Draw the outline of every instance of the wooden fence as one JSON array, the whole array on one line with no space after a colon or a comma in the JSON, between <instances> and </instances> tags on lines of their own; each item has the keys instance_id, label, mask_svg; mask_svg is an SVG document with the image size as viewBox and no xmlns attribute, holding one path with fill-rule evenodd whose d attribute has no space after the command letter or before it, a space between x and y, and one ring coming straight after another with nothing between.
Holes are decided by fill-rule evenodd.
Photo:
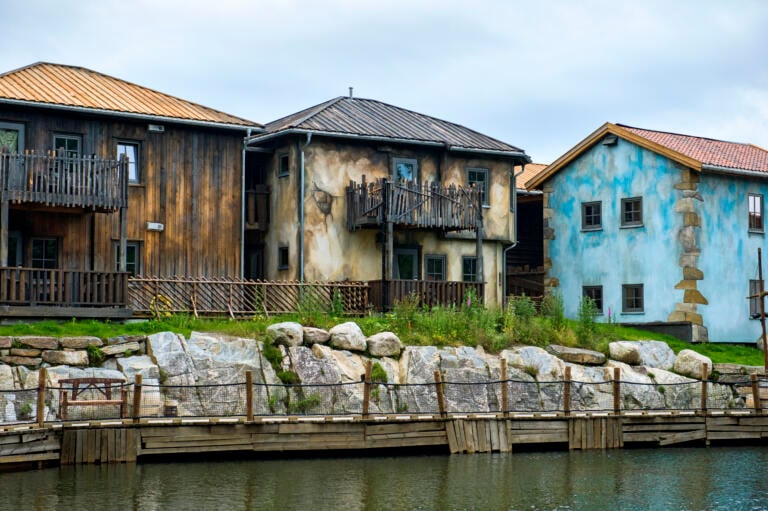
<instances>
[{"instance_id":1,"label":"wooden fence","mask_svg":"<svg viewBox=\"0 0 768 511\"><path fill-rule=\"evenodd\" d=\"M255 281L226 278L137 276L129 278L129 306L136 316L161 316L179 313L208 316L225 315L232 317L289 313L309 309L325 312L338 305L344 314L361 315L367 311L369 288L365 282L309 282L287 281Z\"/></svg>"},{"instance_id":2,"label":"wooden fence","mask_svg":"<svg viewBox=\"0 0 768 511\"><path fill-rule=\"evenodd\" d=\"M39 269L16 267L0 267L0 305L84 307L125 307L127 301L128 273L51 269Z\"/></svg>"},{"instance_id":3,"label":"wooden fence","mask_svg":"<svg viewBox=\"0 0 768 511\"><path fill-rule=\"evenodd\" d=\"M453 281L396 280L385 281L381 280L368 281L370 287L369 299L374 309L379 310L390 310L396 302L406 299L413 295L419 300L419 305L431 307L437 305L457 305L466 301L469 289L473 290L478 300L483 301L484 293L484 283Z\"/></svg>"},{"instance_id":4,"label":"wooden fence","mask_svg":"<svg viewBox=\"0 0 768 511\"><path fill-rule=\"evenodd\" d=\"M38 154L28 152L24 154L0 153L0 190L3 198L16 203L30 202L52 206L75 207L87 207L99 210L113 211L127 205L127 184L128 160L124 158L120 161L102 159L95 156L82 156L74 157L58 156L54 151L47 154Z\"/></svg>"}]
</instances>

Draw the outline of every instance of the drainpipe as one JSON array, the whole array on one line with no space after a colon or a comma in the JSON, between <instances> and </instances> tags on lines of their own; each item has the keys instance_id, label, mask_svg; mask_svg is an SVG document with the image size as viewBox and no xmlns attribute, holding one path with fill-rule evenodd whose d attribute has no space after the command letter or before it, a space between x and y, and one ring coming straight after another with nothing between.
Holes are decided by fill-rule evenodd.
<instances>
[{"instance_id":1,"label":"drainpipe","mask_svg":"<svg viewBox=\"0 0 768 511\"><path fill-rule=\"evenodd\" d=\"M299 240L299 281L303 283L304 279L305 237L304 231L305 227L304 189L305 187L305 148L311 143L312 133L308 132L306 142L301 146L300 161L300 165L299 204L299 221L300 225Z\"/></svg>"},{"instance_id":2,"label":"drainpipe","mask_svg":"<svg viewBox=\"0 0 768 511\"><path fill-rule=\"evenodd\" d=\"M248 127L247 131L246 138L243 142L241 160L241 226L240 261L240 280L244 279L245 257L245 245L246 201L246 156L247 142L246 142L251 135L252 129Z\"/></svg>"},{"instance_id":3,"label":"drainpipe","mask_svg":"<svg viewBox=\"0 0 768 511\"><path fill-rule=\"evenodd\" d=\"M517 178L523 174L525 165L524 161L521 166L521 170L518 174L514 174L514 169L512 172L513 179L512 180L511 193L513 194L512 199L512 210L514 217L514 240L511 245L503 250L502 265L503 263L503 280L502 278L503 287L502 306L505 307L507 298L507 278L506 269L507 253L518 245L518 224L517 201L517 191L516 186Z\"/></svg>"}]
</instances>

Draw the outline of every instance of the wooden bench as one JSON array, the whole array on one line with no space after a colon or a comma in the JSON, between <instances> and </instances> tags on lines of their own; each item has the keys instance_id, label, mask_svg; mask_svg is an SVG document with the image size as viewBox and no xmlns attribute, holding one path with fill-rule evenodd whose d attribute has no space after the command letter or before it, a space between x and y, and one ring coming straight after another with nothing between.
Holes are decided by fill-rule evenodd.
<instances>
[{"instance_id":1,"label":"wooden bench","mask_svg":"<svg viewBox=\"0 0 768 511\"><path fill-rule=\"evenodd\" d=\"M120 418L126 418L127 390L124 380L116 378L72 378L59 380L60 416L63 421L68 419L68 408L79 406L95 406L116 405L120 407ZM94 391L99 399L86 399L83 393L87 391ZM113 386L119 386L119 398L113 398Z\"/></svg>"}]
</instances>

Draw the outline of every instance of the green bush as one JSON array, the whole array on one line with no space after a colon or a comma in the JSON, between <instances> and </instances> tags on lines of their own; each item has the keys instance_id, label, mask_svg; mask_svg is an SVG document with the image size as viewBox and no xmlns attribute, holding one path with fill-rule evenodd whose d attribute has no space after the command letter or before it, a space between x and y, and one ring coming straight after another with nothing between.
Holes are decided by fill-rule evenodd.
<instances>
[{"instance_id":1,"label":"green bush","mask_svg":"<svg viewBox=\"0 0 768 511\"><path fill-rule=\"evenodd\" d=\"M374 362L372 366L371 373L371 382L378 383L388 383L388 376L386 371L383 367L379 362Z\"/></svg>"},{"instance_id":2,"label":"green bush","mask_svg":"<svg viewBox=\"0 0 768 511\"><path fill-rule=\"evenodd\" d=\"M595 318L599 312L593 299L584 295L580 301L578 311L578 323L576 333L579 342L584 345L593 345L595 340L596 326Z\"/></svg>"},{"instance_id":3,"label":"green bush","mask_svg":"<svg viewBox=\"0 0 768 511\"><path fill-rule=\"evenodd\" d=\"M544 317L548 318L552 325L556 330L563 330L566 326L566 322L564 308L564 303L561 294L558 292L549 292L543 297L541 305L541 312Z\"/></svg>"}]
</instances>

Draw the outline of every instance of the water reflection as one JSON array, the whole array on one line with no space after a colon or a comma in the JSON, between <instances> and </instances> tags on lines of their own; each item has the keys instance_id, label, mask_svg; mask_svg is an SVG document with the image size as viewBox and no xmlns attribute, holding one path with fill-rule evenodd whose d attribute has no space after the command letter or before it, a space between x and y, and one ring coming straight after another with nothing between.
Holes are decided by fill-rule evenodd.
<instances>
[{"instance_id":1,"label":"water reflection","mask_svg":"<svg viewBox=\"0 0 768 511\"><path fill-rule=\"evenodd\" d=\"M768 461L768 448L698 448L589 452L525 453L484 455L227 461L65 467L0 475L0 510L130 509L135 510L272 510L413 510L580 510L585 509L659 510L768 509L768 484L760 471Z\"/></svg>"}]
</instances>

